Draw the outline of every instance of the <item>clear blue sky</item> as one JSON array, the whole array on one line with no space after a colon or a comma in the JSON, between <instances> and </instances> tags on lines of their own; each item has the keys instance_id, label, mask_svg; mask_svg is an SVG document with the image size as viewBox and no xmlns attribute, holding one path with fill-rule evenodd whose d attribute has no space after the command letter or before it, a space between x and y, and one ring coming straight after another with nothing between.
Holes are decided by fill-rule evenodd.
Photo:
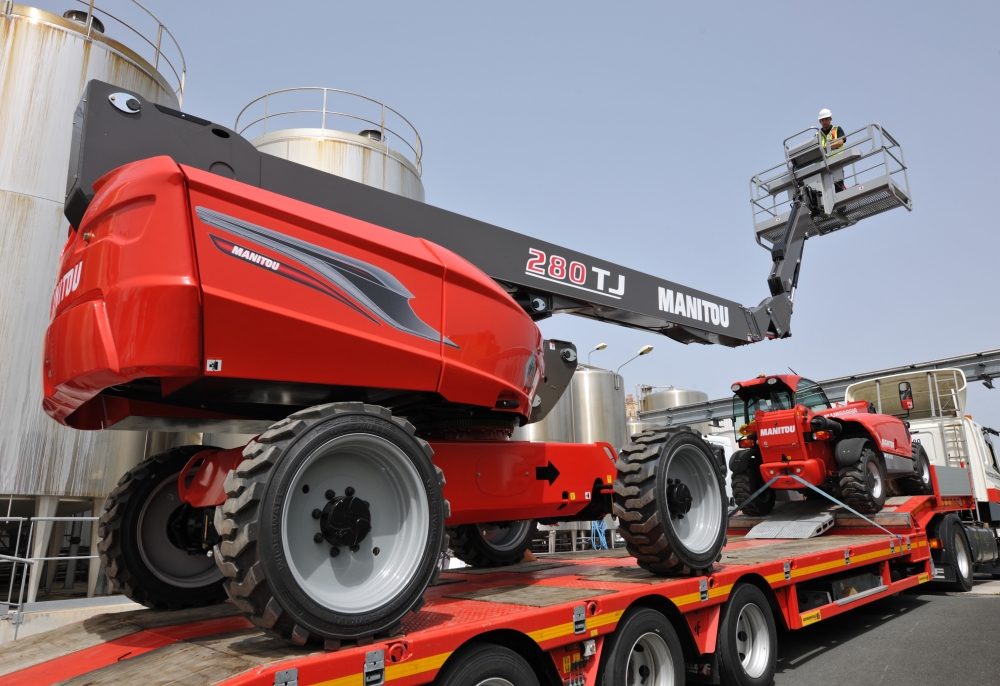
<instances>
[{"instance_id":1,"label":"clear blue sky","mask_svg":"<svg viewBox=\"0 0 1000 686\"><path fill-rule=\"evenodd\" d=\"M684 346L666 338L562 315L542 323L544 335L572 340L584 351L605 340L610 347L592 360L614 368L647 342L656 350L623 369L628 389L640 382L698 389L720 398L734 381L790 368L817 379L999 347L997 265L1000 231L993 203L998 191L996 120L1000 112L1000 2L887 2L625 3L561 2L448 3L310 2L150 2L185 49L189 71L184 110L230 125L242 106L267 90L317 84L365 93L397 108L417 126L426 145L424 181L429 203L593 254L752 306L764 298L770 258L752 239L747 183L752 174L779 162L783 138L815 123L817 110L827 106L846 130L879 121L902 143L909 166L914 211L896 210L806 245L792 338L739 348ZM979 420L1000 427L1000 389L990 392L975 383L968 409Z\"/></svg>"}]
</instances>

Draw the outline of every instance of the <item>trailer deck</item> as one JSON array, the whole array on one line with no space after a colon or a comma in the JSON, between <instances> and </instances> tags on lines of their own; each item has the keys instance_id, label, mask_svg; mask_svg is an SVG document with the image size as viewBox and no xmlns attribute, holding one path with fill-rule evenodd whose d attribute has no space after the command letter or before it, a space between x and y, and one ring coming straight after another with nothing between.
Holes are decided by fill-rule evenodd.
<instances>
[{"instance_id":1,"label":"trailer deck","mask_svg":"<svg viewBox=\"0 0 1000 686\"><path fill-rule=\"evenodd\" d=\"M734 516L722 558L710 576L663 578L643 571L623 549L549 555L538 561L497 569L455 569L443 573L439 582L428 591L424 608L406 617L401 635L360 646L344 646L335 652L289 645L254 627L230 604L176 612L146 610L101 616L0 647L0 676L5 684L186 684L217 683L238 686L376 686L389 681L405 686L430 683L451 654L470 639L489 637L516 646L556 683L593 685L600 659L581 659L581 641L595 638L598 658L601 644L630 606L638 602L660 609L671 619L684 645L689 681L714 682L714 654L721 607L737 582L749 582L769 590L776 619L794 630L931 580L933 572L924 526L935 513L968 506L962 498L915 496L894 499L874 521L894 533L890 535L847 513L836 513L834 527L819 537L798 540L744 539L755 518ZM808 582L870 571L877 585L819 605L800 606Z\"/></svg>"}]
</instances>

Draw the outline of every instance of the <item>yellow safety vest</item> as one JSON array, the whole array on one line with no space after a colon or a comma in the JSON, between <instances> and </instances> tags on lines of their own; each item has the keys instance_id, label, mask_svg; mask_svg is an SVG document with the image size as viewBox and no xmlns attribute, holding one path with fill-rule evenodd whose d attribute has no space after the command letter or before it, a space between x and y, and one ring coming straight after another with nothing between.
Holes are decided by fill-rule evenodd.
<instances>
[{"instance_id":1,"label":"yellow safety vest","mask_svg":"<svg viewBox=\"0 0 1000 686\"><path fill-rule=\"evenodd\" d=\"M829 135L820 130L819 134L821 145L822 147L826 148L828 140L831 144L838 138L837 134L838 128L836 125L831 125ZM841 148L840 152L833 153L827 156L831 157L842 154L843 150Z\"/></svg>"}]
</instances>

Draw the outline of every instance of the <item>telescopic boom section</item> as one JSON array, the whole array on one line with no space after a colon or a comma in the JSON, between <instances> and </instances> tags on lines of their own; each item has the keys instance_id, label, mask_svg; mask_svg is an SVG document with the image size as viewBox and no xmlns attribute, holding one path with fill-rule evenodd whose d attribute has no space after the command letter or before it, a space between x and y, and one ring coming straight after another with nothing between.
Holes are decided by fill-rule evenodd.
<instances>
[{"instance_id":1,"label":"telescopic boom section","mask_svg":"<svg viewBox=\"0 0 1000 686\"><path fill-rule=\"evenodd\" d=\"M797 213L787 219L784 263L775 258L771 296L753 309L680 284L323 172L260 152L229 128L146 101L135 94L136 111L124 111L109 99L121 89L99 81L91 81L74 118L74 141L67 189L66 216L77 227L94 194L93 183L113 169L135 161L166 154L178 163L198 168L398 232L430 241L463 256L500 284L537 320L555 313L567 313L663 334L684 343L713 343L735 346L787 335L802 243L813 227L809 213ZM794 275L785 279L786 263L794 263Z\"/></svg>"}]
</instances>

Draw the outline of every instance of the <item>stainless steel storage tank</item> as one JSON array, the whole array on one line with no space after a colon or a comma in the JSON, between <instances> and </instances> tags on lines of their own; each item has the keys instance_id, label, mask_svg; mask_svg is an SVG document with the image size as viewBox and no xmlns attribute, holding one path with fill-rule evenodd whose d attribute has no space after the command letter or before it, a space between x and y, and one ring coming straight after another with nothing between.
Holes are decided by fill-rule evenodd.
<instances>
[{"instance_id":1,"label":"stainless steel storage tank","mask_svg":"<svg viewBox=\"0 0 1000 686\"><path fill-rule=\"evenodd\" d=\"M644 419L642 414L646 412L683 406L708 401L708 394L700 391L681 389L671 387L639 386L639 419L633 423L633 427L639 427L637 432L653 427L657 424ZM709 422L703 422L689 425L695 430L705 435L711 433Z\"/></svg>"},{"instance_id":2,"label":"stainless steel storage tank","mask_svg":"<svg viewBox=\"0 0 1000 686\"><path fill-rule=\"evenodd\" d=\"M8 2L0 4L0 269L0 432L0 498L10 501L13 514L53 515L61 497L60 513L93 509L95 499L102 500L127 468L144 456L146 435L127 432L80 432L60 426L42 412L41 353L60 250L66 239L68 225L62 214L71 142L73 115L88 80L100 79L172 108L180 107L185 75L183 56L168 30L142 6L122 0L107 0L94 8L93 22L86 2L64 16ZM106 2L117 17L134 16L126 25L103 11ZM126 45L154 46L144 54Z\"/></svg>"},{"instance_id":3,"label":"stainless steel storage tank","mask_svg":"<svg viewBox=\"0 0 1000 686\"><path fill-rule=\"evenodd\" d=\"M285 89L268 93L252 101L238 115L234 128L260 151L423 202L425 197L421 177L422 142L416 130L404 116L385 104L361 95L333 88L310 87Z\"/></svg>"},{"instance_id":4,"label":"stainless steel storage tank","mask_svg":"<svg viewBox=\"0 0 1000 686\"><path fill-rule=\"evenodd\" d=\"M609 442L617 451L627 443L624 386L621 377L610 371L581 364L577 368L567 390L545 419L515 430L511 440L546 441L588 443L599 441Z\"/></svg>"}]
</instances>

